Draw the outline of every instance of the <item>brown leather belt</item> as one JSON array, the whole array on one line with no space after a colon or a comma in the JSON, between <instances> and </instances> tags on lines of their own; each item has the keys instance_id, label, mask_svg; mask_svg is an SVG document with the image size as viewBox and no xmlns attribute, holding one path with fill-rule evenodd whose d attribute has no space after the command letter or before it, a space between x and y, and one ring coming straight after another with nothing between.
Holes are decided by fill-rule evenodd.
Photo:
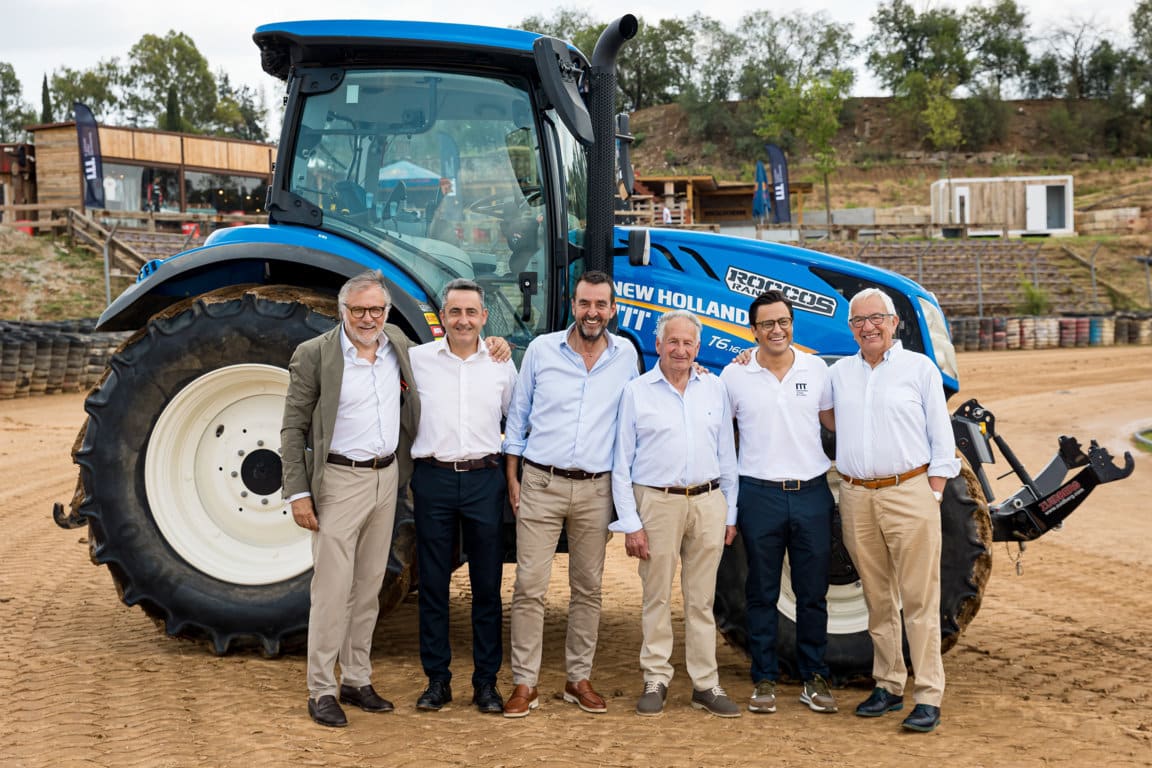
<instances>
[{"instance_id":1,"label":"brown leather belt","mask_svg":"<svg viewBox=\"0 0 1152 768\"><path fill-rule=\"evenodd\" d=\"M474 459L451 461L442 461L432 457L419 457L417 460L442 469L450 469L457 472L464 472L485 469L500 468L502 455L495 453Z\"/></svg>"},{"instance_id":2,"label":"brown leather belt","mask_svg":"<svg viewBox=\"0 0 1152 768\"><path fill-rule=\"evenodd\" d=\"M853 478L840 473L843 481L851 485L861 486L870 489L879 489L898 485L904 482L927 472L929 466L926 464L898 475L877 478L865 479Z\"/></svg>"},{"instance_id":3,"label":"brown leather belt","mask_svg":"<svg viewBox=\"0 0 1152 768\"><path fill-rule=\"evenodd\" d=\"M382 457L375 457L369 460L354 460L339 454L333 453L329 453L326 459L327 463L355 468L369 468L375 470L383 469L389 466L395 461L396 457L395 453Z\"/></svg>"},{"instance_id":4,"label":"brown leather belt","mask_svg":"<svg viewBox=\"0 0 1152 768\"><path fill-rule=\"evenodd\" d=\"M710 480L708 482L693 486L687 487L658 487L652 486L653 489L664 493L687 496L694 496L708 493L719 488L719 480Z\"/></svg>"},{"instance_id":5,"label":"brown leather belt","mask_svg":"<svg viewBox=\"0 0 1152 768\"><path fill-rule=\"evenodd\" d=\"M522 460L527 464L550 474L566 478L572 480L581 480L596 479L607 473L603 472L594 473L576 469L564 469L542 464L528 459L526 457Z\"/></svg>"}]
</instances>

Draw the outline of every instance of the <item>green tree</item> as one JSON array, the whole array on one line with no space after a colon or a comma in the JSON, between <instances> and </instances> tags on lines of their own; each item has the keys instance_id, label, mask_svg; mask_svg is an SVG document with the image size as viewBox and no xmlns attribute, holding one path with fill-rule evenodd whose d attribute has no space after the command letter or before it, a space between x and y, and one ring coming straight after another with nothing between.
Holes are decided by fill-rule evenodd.
<instances>
[{"instance_id":1,"label":"green tree","mask_svg":"<svg viewBox=\"0 0 1152 768\"><path fill-rule=\"evenodd\" d=\"M1020 8L1014 0L995 0L989 5L972 5L963 15L963 26L968 38L966 45L973 54L973 76L982 82L984 88L1000 99L1003 83L1021 80L1027 72L1030 59L1027 43L1029 25L1026 11Z\"/></svg>"},{"instance_id":2,"label":"green tree","mask_svg":"<svg viewBox=\"0 0 1152 768\"><path fill-rule=\"evenodd\" d=\"M160 128L164 130L179 132L184 130L184 124L182 119L179 101L175 85L170 85L168 91L166 99L165 112L160 122Z\"/></svg>"},{"instance_id":3,"label":"green tree","mask_svg":"<svg viewBox=\"0 0 1152 768\"><path fill-rule=\"evenodd\" d=\"M737 34L726 29L721 22L698 13L689 18L689 23L696 31L697 50L694 57L697 63L697 75L693 90L705 102L721 102L729 100L738 91L738 67L741 59L742 41Z\"/></svg>"},{"instance_id":4,"label":"green tree","mask_svg":"<svg viewBox=\"0 0 1152 768\"><path fill-rule=\"evenodd\" d=\"M848 63L859 51L852 38L850 23L835 22L825 11L810 13L800 11L776 16L764 9L744 15L737 24L737 33L740 66L737 81L741 98L748 100L758 99L768 94L779 78L795 86L812 77L826 77L837 71L847 70Z\"/></svg>"},{"instance_id":5,"label":"green tree","mask_svg":"<svg viewBox=\"0 0 1152 768\"><path fill-rule=\"evenodd\" d=\"M169 88L176 87L183 118L192 131L205 131L211 126L217 99L216 84L207 62L188 35L170 31L163 37L147 33L129 50L127 76L124 86L125 108L129 121L137 125L152 126L158 125L164 112Z\"/></svg>"},{"instance_id":6,"label":"green tree","mask_svg":"<svg viewBox=\"0 0 1152 768\"><path fill-rule=\"evenodd\" d=\"M1152 108L1152 0L1139 0L1130 16L1130 33L1132 37L1132 59L1138 65L1134 75L1138 90L1143 94L1145 109Z\"/></svg>"},{"instance_id":7,"label":"green tree","mask_svg":"<svg viewBox=\"0 0 1152 768\"><path fill-rule=\"evenodd\" d=\"M838 158L832 142L840 128L840 115L853 81L853 73L847 70L837 70L824 77L808 74L797 84L790 83L779 76L770 94L760 100L761 116L756 132L764 139L776 142L787 150L804 150L813 158L814 165L823 182L826 214L831 224L830 177L838 166Z\"/></svg>"},{"instance_id":8,"label":"green tree","mask_svg":"<svg viewBox=\"0 0 1152 768\"><path fill-rule=\"evenodd\" d=\"M1061 63L1056 54L1049 51L1033 59L1028 69L1025 80L1025 94L1030 98L1058 98L1064 96L1064 84L1061 74Z\"/></svg>"},{"instance_id":9,"label":"green tree","mask_svg":"<svg viewBox=\"0 0 1152 768\"><path fill-rule=\"evenodd\" d=\"M946 81L938 79L929 82L926 107L921 113L920 117L926 129L927 139L934 148L945 153L945 164L944 168L946 177L950 177L950 157L952 152L958 149L963 139L961 130L958 110L951 96L952 90L951 84Z\"/></svg>"},{"instance_id":10,"label":"green tree","mask_svg":"<svg viewBox=\"0 0 1152 768\"><path fill-rule=\"evenodd\" d=\"M8 142L22 140L24 132L24 126L35 122L35 111L22 99L22 86L11 64L0 61L0 142Z\"/></svg>"},{"instance_id":11,"label":"green tree","mask_svg":"<svg viewBox=\"0 0 1152 768\"><path fill-rule=\"evenodd\" d=\"M570 42L590 58L595 45L606 23L596 20L586 9L573 7L560 7L553 12L552 16L532 15L523 19L518 26L522 29L529 30Z\"/></svg>"},{"instance_id":12,"label":"green tree","mask_svg":"<svg viewBox=\"0 0 1152 768\"><path fill-rule=\"evenodd\" d=\"M118 91L123 77L118 59L112 58L98 62L94 67L82 70L61 67L53 71L50 82L50 89L57 119L69 119L75 102L81 102L88 106L99 121L107 121L120 116L119 108L122 102Z\"/></svg>"},{"instance_id":13,"label":"green tree","mask_svg":"<svg viewBox=\"0 0 1152 768\"><path fill-rule=\"evenodd\" d=\"M45 74L42 80L42 89L41 98L42 102L41 111L40 122L46 124L54 121L52 103L48 83L47 75Z\"/></svg>"},{"instance_id":14,"label":"green tree","mask_svg":"<svg viewBox=\"0 0 1152 768\"><path fill-rule=\"evenodd\" d=\"M959 87L966 86L971 80L973 68L965 43L966 38L963 18L950 8L930 8L919 14L906 0L891 0L881 3L871 18L874 30L868 46L867 65L884 85L897 97L907 92L909 75L918 74L929 80L944 78Z\"/></svg>"},{"instance_id":15,"label":"green tree","mask_svg":"<svg viewBox=\"0 0 1152 768\"><path fill-rule=\"evenodd\" d=\"M663 19L654 25L646 24L641 18L638 34L621 51L618 62L618 80L625 108L632 111L674 101L686 85L690 84L694 61L695 32L685 21L674 19Z\"/></svg>"},{"instance_id":16,"label":"green tree","mask_svg":"<svg viewBox=\"0 0 1152 768\"><path fill-rule=\"evenodd\" d=\"M216 135L252 141L267 141L267 133L264 127L267 111L260 95L256 90L246 85L233 87L227 74L222 70L217 73L218 97L213 121L212 132Z\"/></svg>"}]
</instances>

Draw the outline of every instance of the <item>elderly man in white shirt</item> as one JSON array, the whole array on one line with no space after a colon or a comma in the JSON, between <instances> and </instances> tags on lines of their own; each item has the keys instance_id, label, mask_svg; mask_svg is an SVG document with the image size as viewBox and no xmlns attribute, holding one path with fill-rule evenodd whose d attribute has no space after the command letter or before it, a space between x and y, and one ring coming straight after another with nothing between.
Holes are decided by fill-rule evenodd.
<instances>
[{"instance_id":1,"label":"elderly man in white shirt","mask_svg":"<svg viewBox=\"0 0 1152 768\"><path fill-rule=\"evenodd\" d=\"M901 611L915 677L913 691L915 707L901 725L910 731L929 732L938 727L944 686L940 621L940 580L941 523L939 506L946 481L960 472L940 371L927 356L905 349L894 337L899 321L892 299L880 289L870 288L851 298L849 323L861 353L837 361L831 368L837 440L836 465L842 476L839 499L844 541L860 577L869 613L869 632L873 643L875 687L871 696L857 707L856 715L873 718L902 709L907 673L902 650Z\"/></svg>"},{"instance_id":2,"label":"elderly man in white shirt","mask_svg":"<svg viewBox=\"0 0 1152 768\"><path fill-rule=\"evenodd\" d=\"M501 445L501 420L508 410L517 373L512 361L495 362L480 337L487 318L482 287L470 280L456 279L445 285L440 315L447 337L411 349L410 358L419 396L429 407L422 410L412 452L419 585L420 656L429 684L416 703L417 710L438 711L450 702L449 583L455 565L457 530L468 566L472 600L471 613L473 648L472 701L482 713L501 714L504 702L495 685L503 655L501 588L503 561L502 529L506 485Z\"/></svg>"},{"instance_id":3,"label":"elderly man in white shirt","mask_svg":"<svg viewBox=\"0 0 1152 768\"><path fill-rule=\"evenodd\" d=\"M731 412L723 383L716 377L699 375L693 366L700 345L701 323L691 311L675 310L663 314L656 326L659 365L626 385L620 401L611 487L619 519L609 527L624 534L627 555L638 558L643 591L641 664L645 686L636 708L638 715L654 716L662 712L673 670L670 660L673 642L671 591L678 560L681 566L681 587L684 599L686 666L693 683L692 706L722 717L738 717L741 713L719 684L713 605L717 570L724 548L736 535L736 459Z\"/></svg>"}]
</instances>

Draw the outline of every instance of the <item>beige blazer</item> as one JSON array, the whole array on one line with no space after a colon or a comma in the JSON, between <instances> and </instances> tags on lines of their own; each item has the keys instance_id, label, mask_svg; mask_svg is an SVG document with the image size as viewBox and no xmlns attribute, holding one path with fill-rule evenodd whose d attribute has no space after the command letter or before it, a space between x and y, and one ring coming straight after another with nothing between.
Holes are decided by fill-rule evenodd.
<instances>
[{"instance_id":1,"label":"beige blazer","mask_svg":"<svg viewBox=\"0 0 1152 768\"><path fill-rule=\"evenodd\" d=\"M293 355L289 366L290 378L281 431L281 452L283 471L283 494L285 498L304 492L317 493L321 487L331 436L334 430L344 367L343 353L340 342L340 323L334 328L299 345ZM382 330L396 352L401 374L401 393L399 442L397 453L400 489L404 488L412 473L411 447L419 421L420 407L408 352L413 343L395 325L385 324Z\"/></svg>"}]
</instances>

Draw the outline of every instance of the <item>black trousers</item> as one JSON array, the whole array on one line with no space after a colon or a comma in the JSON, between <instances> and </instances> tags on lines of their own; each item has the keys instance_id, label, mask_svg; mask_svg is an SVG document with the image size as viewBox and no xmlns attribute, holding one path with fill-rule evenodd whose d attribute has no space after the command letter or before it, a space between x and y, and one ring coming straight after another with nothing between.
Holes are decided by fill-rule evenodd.
<instances>
[{"instance_id":1,"label":"black trousers","mask_svg":"<svg viewBox=\"0 0 1152 768\"><path fill-rule=\"evenodd\" d=\"M501 589L502 571L502 520L506 487L503 467L459 472L416 460L411 486L415 500L414 514L417 537L420 652L423 669L429 680L450 681L451 650L449 636L449 590L458 540L467 563L472 595L471 613L474 669L472 679L473 686L495 682L503 658Z\"/></svg>"}]
</instances>

